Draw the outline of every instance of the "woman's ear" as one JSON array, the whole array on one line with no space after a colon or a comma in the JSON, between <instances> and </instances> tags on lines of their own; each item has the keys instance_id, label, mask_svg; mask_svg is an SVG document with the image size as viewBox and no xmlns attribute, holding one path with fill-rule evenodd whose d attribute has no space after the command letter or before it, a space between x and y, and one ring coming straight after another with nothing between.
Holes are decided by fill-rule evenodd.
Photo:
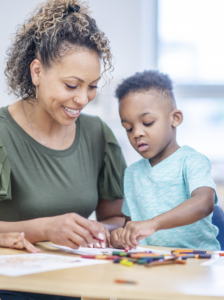
<instances>
[{"instance_id":1,"label":"woman's ear","mask_svg":"<svg viewBox=\"0 0 224 300\"><path fill-rule=\"evenodd\" d=\"M171 113L172 121L171 123L172 127L176 128L178 126L183 122L183 115L182 111L181 111L177 109L173 110Z\"/></svg>"},{"instance_id":2,"label":"woman's ear","mask_svg":"<svg viewBox=\"0 0 224 300\"><path fill-rule=\"evenodd\" d=\"M40 76L42 68L42 65L39 59L34 59L30 65L30 69L32 81L35 86L38 86L40 82Z\"/></svg>"}]
</instances>

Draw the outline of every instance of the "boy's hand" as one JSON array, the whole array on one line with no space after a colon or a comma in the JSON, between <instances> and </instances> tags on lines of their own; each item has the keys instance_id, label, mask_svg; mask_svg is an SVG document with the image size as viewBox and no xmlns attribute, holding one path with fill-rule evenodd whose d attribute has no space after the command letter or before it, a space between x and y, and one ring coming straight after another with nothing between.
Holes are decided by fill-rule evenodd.
<instances>
[{"instance_id":1,"label":"boy's hand","mask_svg":"<svg viewBox=\"0 0 224 300\"><path fill-rule=\"evenodd\" d=\"M122 243L126 250L130 250L133 248L135 249L139 244L139 240L143 239L151 235L157 231L156 228L155 220L153 219L149 219L151 220L143 221L128 221L123 229L123 230L120 237L120 242Z\"/></svg>"},{"instance_id":2,"label":"boy's hand","mask_svg":"<svg viewBox=\"0 0 224 300\"><path fill-rule=\"evenodd\" d=\"M124 248L123 243L123 239L122 241L121 235L124 229L125 228L118 228L116 229L111 232L110 241L111 245L115 248L119 248L123 249Z\"/></svg>"},{"instance_id":3,"label":"boy's hand","mask_svg":"<svg viewBox=\"0 0 224 300\"><path fill-rule=\"evenodd\" d=\"M25 235L22 231L22 233L13 232L11 233L4 233L0 234L0 246L5 247L13 248L18 249L25 249L32 253L38 253L41 251L32 245L34 244L32 244L25 239Z\"/></svg>"}]
</instances>

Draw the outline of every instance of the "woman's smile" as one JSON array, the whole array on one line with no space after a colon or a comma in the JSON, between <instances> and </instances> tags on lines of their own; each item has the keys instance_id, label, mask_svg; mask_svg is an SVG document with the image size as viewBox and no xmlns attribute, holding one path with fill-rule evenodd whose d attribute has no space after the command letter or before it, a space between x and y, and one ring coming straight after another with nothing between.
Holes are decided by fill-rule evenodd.
<instances>
[{"instance_id":1,"label":"woman's smile","mask_svg":"<svg viewBox=\"0 0 224 300\"><path fill-rule=\"evenodd\" d=\"M62 105L63 110L67 117L68 116L70 118L76 118L80 115L81 111L81 109L77 110L79 109L70 108Z\"/></svg>"}]
</instances>

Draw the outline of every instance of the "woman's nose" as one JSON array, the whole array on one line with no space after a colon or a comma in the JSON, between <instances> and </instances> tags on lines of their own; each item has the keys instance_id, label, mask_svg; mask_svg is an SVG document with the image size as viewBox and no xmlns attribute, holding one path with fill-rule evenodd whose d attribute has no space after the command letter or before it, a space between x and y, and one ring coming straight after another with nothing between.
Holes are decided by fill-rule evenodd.
<instances>
[{"instance_id":1,"label":"woman's nose","mask_svg":"<svg viewBox=\"0 0 224 300\"><path fill-rule=\"evenodd\" d=\"M88 98L87 93L80 93L76 95L73 99L73 102L74 100L75 104L79 104L78 105L83 107L87 105L89 101L88 102Z\"/></svg>"}]
</instances>

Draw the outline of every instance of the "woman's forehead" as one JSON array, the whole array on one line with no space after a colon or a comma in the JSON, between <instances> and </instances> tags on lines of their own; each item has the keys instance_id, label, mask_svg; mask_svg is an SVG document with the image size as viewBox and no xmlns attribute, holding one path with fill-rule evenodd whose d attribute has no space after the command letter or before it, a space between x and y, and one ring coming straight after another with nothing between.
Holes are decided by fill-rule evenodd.
<instances>
[{"instance_id":1,"label":"woman's forehead","mask_svg":"<svg viewBox=\"0 0 224 300\"><path fill-rule=\"evenodd\" d=\"M100 77L101 69L100 61L99 57L97 53L93 51L75 51L65 56L63 59L58 62L52 63L51 70L57 75L61 77L73 77L73 76L81 78L84 77L88 77L95 78L92 80L95 80Z\"/></svg>"}]
</instances>

